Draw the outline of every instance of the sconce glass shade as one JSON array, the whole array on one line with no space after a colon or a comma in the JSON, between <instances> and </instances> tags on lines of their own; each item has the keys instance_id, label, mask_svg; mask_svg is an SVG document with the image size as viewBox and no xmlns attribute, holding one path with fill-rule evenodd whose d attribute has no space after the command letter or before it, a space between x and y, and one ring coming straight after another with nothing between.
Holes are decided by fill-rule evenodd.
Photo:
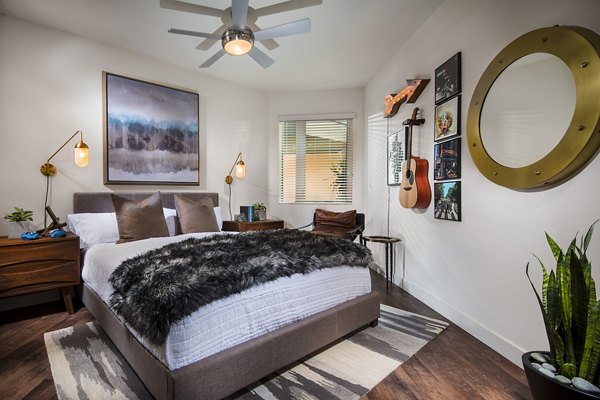
<instances>
[{"instance_id":1,"label":"sconce glass shade","mask_svg":"<svg viewBox=\"0 0 600 400\"><path fill-rule=\"evenodd\" d=\"M241 160L237 162L236 167L236 177L239 179L244 179L246 175L246 168L245 163Z\"/></svg>"},{"instance_id":2,"label":"sconce glass shade","mask_svg":"<svg viewBox=\"0 0 600 400\"><path fill-rule=\"evenodd\" d=\"M47 161L40 168L40 172L45 176L52 176L56 174L56 167L49 162L61 150L78 134L80 134L80 138L79 142L75 145L74 152L74 161L77 167L86 167L89 163L89 147L83 142L82 137L83 135L81 131L77 131L49 157Z\"/></svg>"},{"instance_id":3,"label":"sconce glass shade","mask_svg":"<svg viewBox=\"0 0 600 400\"><path fill-rule=\"evenodd\" d=\"M79 141L76 145L74 149L74 161L76 166L81 168L86 167L89 163L89 148L83 141Z\"/></svg>"},{"instance_id":4,"label":"sconce glass shade","mask_svg":"<svg viewBox=\"0 0 600 400\"><path fill-rule=\"evenodd\" d=\"M223 48L228 54L233 55L242 55L248 53L252 49L254 42L254 36L252 32L249 28L245 28L243 31L237 30L233 28L229 28L223 33L222 40L222 44Z\"/></svg>"}]
</instances>

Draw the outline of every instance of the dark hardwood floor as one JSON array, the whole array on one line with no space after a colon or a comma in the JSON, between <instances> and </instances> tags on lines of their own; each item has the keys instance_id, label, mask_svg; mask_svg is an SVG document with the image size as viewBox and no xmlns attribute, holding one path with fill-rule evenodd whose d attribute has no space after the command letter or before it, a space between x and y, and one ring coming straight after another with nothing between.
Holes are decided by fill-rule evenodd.
<instances>
[{"instance_id":1,"label":"dark hardwood floor","mask_svg":"<svg viewBox=\"0 0 600 400\"><path fill-rule=\"evenodd\" d=\"M522 370L458 327L452 325L372 389L364 398L370 400L387 399L532 399ZM90 321L94 318L80 304L75 314L70 315L65 311L62 302L55 302L0 313L0 399L56 399L56 394L42 333ZM443 317L407 293L394 285L386 295L384 278L372 273L372 288L380 293L382 303L431 317L445 320Z\"/></svg>"}]
</instances>

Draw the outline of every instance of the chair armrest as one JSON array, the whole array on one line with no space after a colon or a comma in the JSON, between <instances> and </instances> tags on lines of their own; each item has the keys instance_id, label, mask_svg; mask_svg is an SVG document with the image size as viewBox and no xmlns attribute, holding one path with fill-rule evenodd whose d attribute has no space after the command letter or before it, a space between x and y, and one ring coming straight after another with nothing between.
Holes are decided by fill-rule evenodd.
<instances>
[{"instance_id":1,"label":"chair armrest","mask_svg":"<svg viewBox=\"0 0 600 400\"><path fill-rule=\"evenodd\" d=\"M295 228L293 229L299 229L297 230L307 228L313 226L313 222L312 222L310 223L309 223L305 225Z\"/></svg>"}]
</instances>

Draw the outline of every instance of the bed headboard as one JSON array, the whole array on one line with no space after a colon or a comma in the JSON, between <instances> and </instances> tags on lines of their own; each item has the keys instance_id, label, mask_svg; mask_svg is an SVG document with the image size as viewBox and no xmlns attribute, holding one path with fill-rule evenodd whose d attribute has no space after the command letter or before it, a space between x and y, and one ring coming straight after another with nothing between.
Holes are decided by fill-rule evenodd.
<instances>
[{"instance_id":1,"label":"bed headboard","mask_svg":"<svg viewBox=\"0 0 600 400\"><path fill-rule=\"evenodd\" d=\"M80 192L73 194L73 213L91 213L114 212L114 209L111 197L112 193L125 198L138 201L147 198L156 192ZM160 192L163 207L175 209L174 194L180 194L194 201L198 201L207 198L212 199L214 206L217 208L219 199L218 193L210 192Z\"/></svg>"}]
</instances>

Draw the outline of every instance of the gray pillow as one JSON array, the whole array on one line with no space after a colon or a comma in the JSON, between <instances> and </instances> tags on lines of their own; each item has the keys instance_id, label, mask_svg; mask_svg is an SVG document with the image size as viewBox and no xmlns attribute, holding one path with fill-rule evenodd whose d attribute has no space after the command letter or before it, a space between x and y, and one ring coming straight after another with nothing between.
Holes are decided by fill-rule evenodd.
<instances>
[{"instance_id":1,"label":"gray pillow","mask_svg":"<svg viewBox=\"0 0 600 400\"><path fill-rule=\"evenodd\" d=\"M175 193L174 199L181 230L182 233L211 232L220 232L214 209L214 204L210 198L203 199L197 202Z\"/></svg>"},{"instance_id":2,"label":"gray pillow","mask_svg":"<svg viewBox=\"0 0 600 400\"><path fill-rule=\"evenodd\" d=\"M140 201L135 201L124 198L114 194L111 194L113 205L115 209L118 228L119 230L119 239L116 243L121 243L145 239L155 237L168 237L169 234L163 211L160 193L159 191L149 197Z\"/></svg>"}]
</instances>

